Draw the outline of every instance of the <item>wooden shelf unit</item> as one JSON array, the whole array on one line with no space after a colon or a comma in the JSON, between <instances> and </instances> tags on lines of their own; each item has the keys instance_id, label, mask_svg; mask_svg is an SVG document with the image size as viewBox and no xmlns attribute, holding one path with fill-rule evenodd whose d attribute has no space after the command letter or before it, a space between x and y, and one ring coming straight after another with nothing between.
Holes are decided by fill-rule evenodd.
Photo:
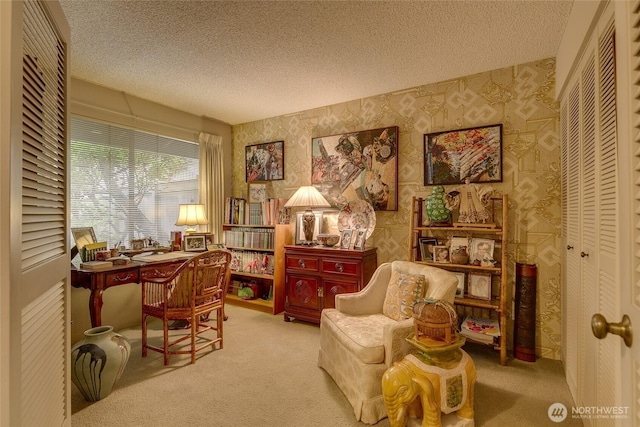
<instances>
[{"instance_id":1,"label":"wooden shelf unit","mask_svg":"<svg viewBox=\"0 0 640 427\"><path fill-rule=\"evenodd\" d=\"M412 261L466 274L468 282L468 272L490 273L492 277L492 292L490 301L468 297L465 292L465 298L456 298L454 302L459 316L463 321L465 315L497 319L500 326L501 334L496 343L490 345L500 353L500 363L505 366L507 359L507 302L508 298L507 273L508 200L506 195L490 198L488 209L491 215L489 222L496 224L493 228L478 224L478 226L469 225L437 226L424 225L424 211L423 206L425 199L413 197L410 218L409 252L407 257ZM494 258L500 263L493 267L486 267L467 264L439 263L422 259L419 244L419 237L431 237L447 243L454 236L491 239L495 241Z\"/></svg>"},{"instance_id":2,"label":"wooden shelf unit","mask_svg":"<svg viewBox=\"0 0 640 427\"><path fill-rule=\"evenodd\" d=\"M273 314L281 313L284 309L284 283L285 277L284 246L292 243L292 224L264 225L230 224L223 224L223 230L226 248L233 251L239 251L269 253L273 257L274 267L273 274L265 274L235 271L231 271L231 280L240 280L248 282L254 281L262 287L268 289L272 286L272 297L269 301L261 298L247 300L243 299L233 294L231 286L226 297L226 303ZM231 245L226 242L226 231L233 230L238 231L242 229L267 229L274 233L273 243L270 247L262 248L239 245Z\"/></svg>"}]
</instances>

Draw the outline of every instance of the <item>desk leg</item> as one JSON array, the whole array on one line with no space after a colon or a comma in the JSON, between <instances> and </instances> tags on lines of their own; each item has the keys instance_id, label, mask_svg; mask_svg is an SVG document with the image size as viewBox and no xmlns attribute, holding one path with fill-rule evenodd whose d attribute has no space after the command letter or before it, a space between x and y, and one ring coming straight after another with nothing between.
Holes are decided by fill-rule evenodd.
<instances>
[{"instance_id":1,"label":"desk leg","mask_svg":"<svg viewBox=\"0 0 640 427\"><path fill-rule=\"evenodd\" d=\"M103 301L102 294L103 293L102 289L95 289L90 292L89 305L90 315L92 327L101 326L101 309L103 305Z\"/></svg>"}]
</instances>

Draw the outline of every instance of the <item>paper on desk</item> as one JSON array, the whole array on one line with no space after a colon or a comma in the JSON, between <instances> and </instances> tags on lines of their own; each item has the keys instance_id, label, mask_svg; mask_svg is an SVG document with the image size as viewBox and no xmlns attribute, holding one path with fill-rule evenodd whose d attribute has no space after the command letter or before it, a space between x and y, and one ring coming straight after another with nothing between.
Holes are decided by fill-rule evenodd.
<instances>
[{"instance_id":1,"label":"paper on desk","mask_svg":"<svg viewBox=\"0 0 640 427\"><path fill-rule=\"evenodd\" d=\"M132 258L136 261L145 262L153 262L168 261L182 259L188 259L198 254L194 252L187 252L177 251L175 252L171 252L159 254L155 254L142 256L135 256Z\"/></svg>"}]
</instances>

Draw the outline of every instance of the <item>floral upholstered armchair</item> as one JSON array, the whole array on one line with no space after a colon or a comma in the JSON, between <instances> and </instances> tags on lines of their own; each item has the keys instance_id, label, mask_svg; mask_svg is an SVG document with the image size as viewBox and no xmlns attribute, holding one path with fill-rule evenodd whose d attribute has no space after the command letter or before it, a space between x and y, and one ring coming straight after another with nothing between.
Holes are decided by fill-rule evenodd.
<instances>
[{"instance_id":1,"label":"floral upholstered armchair","mask_svg":"<svg viewBox=\"0 0 640 427\"><path fill-rule=\"evenodd\" d=\"M336 309L324 309L321 316L318 366L326 370L343 392L353 407L357 419L368 424L374 424L387 416L382 393L381 381L383 373L396 361L400 360L409 353L411 346L405 339L413 332L413 321L411 309L414 301L427 297L446 300L453 303L458 281L453 273L439 268L406 261L396 261L380 265L374 273L368 285L359 292L335 296Z\"/></svg>"}]
</instances>

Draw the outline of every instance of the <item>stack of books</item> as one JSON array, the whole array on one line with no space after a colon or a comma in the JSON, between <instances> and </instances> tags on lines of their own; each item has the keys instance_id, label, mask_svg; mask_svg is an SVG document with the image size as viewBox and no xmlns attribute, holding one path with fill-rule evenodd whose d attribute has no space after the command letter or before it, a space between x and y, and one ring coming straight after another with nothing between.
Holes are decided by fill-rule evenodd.
<instances>
[{"instance_id":1,"label":"stack of books","mask_svg":"<svg viewBox=\"0 0 640 427\"><path fill-rule=\"evenodd\" d=\"M98 270L112 268L113 266L113 262L109 261L88 261L80 264L80 268L86 270Z\"/></svg>"},{"instance_id":2,"label":"stack of books","mask_svg":"<svg viewBox=\"0 0 640 427\"><path fill-rule=\"evenodd\" d=\"M492 344L495 338L501 335L499 323L497 320L470 316L467 316L463 321L461 325L460 332L461 334L471 340L482 343L488 344Z\"/></svg>"}]
</instances>

